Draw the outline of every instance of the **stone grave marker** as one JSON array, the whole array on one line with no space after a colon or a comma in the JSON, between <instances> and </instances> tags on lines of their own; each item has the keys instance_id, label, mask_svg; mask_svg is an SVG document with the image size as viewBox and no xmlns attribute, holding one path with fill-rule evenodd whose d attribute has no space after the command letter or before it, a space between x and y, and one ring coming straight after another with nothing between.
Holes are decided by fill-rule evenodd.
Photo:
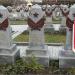
<instances>
[{"instance_id":1,"label":"stone grave marker","mask_svg":"<svg viewBox=\"0 0 75 75\"><path fill-rule=\"evenodd\" d=\"M73 44L74 42L73 37L75 39L73 35L73 31L75 30L73 27L74 27L74 23L75 13L75 4L70 7L70 11L66 21L67 28L66 33L66 48L62 51L60 52L59 61L59 67L64 68L62 67L67 68L75 67L75 53L73 49Z\"/></svg>"},{"instance_id":2,"label":"stone grave marker","mask_svg":"<svg viewBox=\"0 0 75 75\"><path fill-rule=\"evenodd\" d=\"M66 26L66 19L69 13L69 9L67 5L62 5L61 7L60 5L61 14L62 12L61 21L61 26Z\"/></svg>"},{"instance_id":3,"label":"stone grave marker","mask_svg":"<svg viewBox=\"0 0 75 75\"><path fill-rule=\"evenodd\" d=\"M60 10L58 4L57 6L56 4L54 9L56 10L54 10L52 15L53 19L57 21L58 20L60 20ZM54 7L53 5L52 7Z\"/></svg>"},{"instance_id":4,"label":"stone grave marker","mask_svg":"<svg viewBox=\"0 0 75 75\"><path fill-rule=\"evenodd\" d=\"M6 7L0 5L0 63L3 63L1 64L6 63L14 63L16 59L16 57L19 57L20 55L19 50L17 49L15 44L13 44L12 37L11 38L12 35L11 28L10 28L8 19L9 13L7 9L8 8L4 8Z\"/></svg>"},{"instance_id":5,"label":"stone grave marker","mask_svg":"<svg viewBox=\"0 0 75 75\"><path fill-rule=\"evenodd\" d=\"M26 51L26 57L31 57L33 54L38 60L37 61L41 64L45 65L47 68L49 65L49 60L48 47L49 46L45 45L44 32L44 22L45 20L44 15L45 15L40 6L36 4L32 6L29 12L28 20L29 30L29 45Z\"/></svg>"},{"instance_id":6,"label":"stone grave marker","mask_svg":"<svg viewBox=\"0 0 75 75\"><path fill-rule=\"evenodd\" d=\"M46 24L46 28L48 28L52 26L52 7L49 5L46 6L46 12L45 10L46 15L46 19L45 24Z\"/></svg>"},{"instance_id":7,"label":"stone grave marker","mask_svg":"<svg viewBox=\"0 0 75 75\"><path fill-rule=\"evenodd\" d=\"M42 5L42 10L45 11L46 9L46 5Z\"/></svg>"}]
</instances>

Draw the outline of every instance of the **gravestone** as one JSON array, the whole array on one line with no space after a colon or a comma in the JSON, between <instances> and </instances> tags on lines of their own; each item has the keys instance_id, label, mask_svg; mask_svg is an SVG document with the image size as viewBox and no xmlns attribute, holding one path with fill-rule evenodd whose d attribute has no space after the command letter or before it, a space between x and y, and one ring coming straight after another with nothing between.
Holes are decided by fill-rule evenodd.
<instances>
[{"instance_id":1,"label":"gravestone","mask_svg":"<svg viewBox=\"0 0 75 75\"><path fill-rule=\"evenodd\" d=\"M3 6L0 5L0 63L3 63L1 64L6 63L14 63L16 59L16 58L20 56L19 50L17 49L15 44L13 44L12 37L11 38L12 35L11 28L10 28L8 19L9 13L7 9Z\"/></svg>"},{"instance_id":2,"label":"gravestone","mask_svg":"<svg viewBox=\"0 0 75 75\"><path fill-rule=\"evenodd\" d=\"M27 19L29 10L28 6L25 6L24 11L23 9L24 13L23 11L24 19L28 20Z\"/></svg>"},{"instance_id":3,"label":"gravestone","mask_svg":"<svg viewBox=\"0 0 75 75\"><path fill-rule=\"evenodd\" d=\"M57 6L58 5L53 4L52 6L52 10L54 10Z\"/></svg>"},{"instance_id":4,"label":"gravestone","mask_svg":"<svg viewBox=\"0 0 75 75\"><path fill-rule=\"evenodd\" d=\"M18 19L18 15L16 11L16 9L12 9L12 11L9 15L9 19L14 20Z\"/></svg>"},{"instance_id":5,"label":"gravestone","mask_svg":"<svg viewBox=\"0 0 75 75\"><path fill-rule=\"evenodd\" d=\"M26 57L31 57L33 54L38 60L37 61L41 64L42 64L48 67L49 65L49 58L48 51L48 47L49 46L45 45L44 32L44 26L43 28L44 24L44 19L45 21L44 16L45 15L40 6L36 4L37 5L33 5L30 10L29 13L28 19L29 31L29 45L26 51Z\"/></svg>"},{"instance_id":6,"label":"gravestone","mask_svg":"<svg viewBox=\"0 0 75 75\"><path fill-rule=\"evenodd\" d=\"M49 5L46 6L46 12L45 10L46 15L46 19L45 24L46 24L46 28L50 28L48 27L52 26L52 7Z\"/></svg>"},{"instance_id":7,"label":"gravestone","mask_svg":"<svg viewBox=\"0 0 75 75\"><path fill-rule=\"evenodd\" d=\"M52 15L53 19L57 21L60 20L60 10L58 5L56 5L55 8L55 10L54 10Z\"/></svg>"},{"instance_id":8,"label":"gravestone","mask_svg":"<svg viewBox=\"0 0 75 75\"><path fill-rule=\"evenodd\" d=\"M42 10L45 11L46 9L46 5L42 5Z\"/></svg>"},{"instance_id":9,"label":"gravestone","mask_svg":"<svg viewBox=\"0 0 75 75\"><path fill-rule=\"evenodd\" d=\"M11 6L7 6L8 11L11 12L12 12L12 7Z\"/></svg>"},{"instance_id":10,"label":"gravestone","mask_svg":"<svg viewBox=\"0 0 75 75\"><path fill-rule=\"evenodd\" d=\"M61 26L66 26L66 19L69 13L69 9L67 5L62 5L61 7L60 5L61 14L62 12L61 21Z\"/></svg>"},{"instance_id":11,"label":"gravestone","mask_svg":"<svg viewBox=\"0 0 75 75\"><path fill-rule=\"evenodd\" d=\"M73 51L73 47L72 47L74 42L75 42L74 40L73 42L73 28L75 30L73 27L75 15L75 3L74 5L70 7L70 11L66 21L67 28L66 31L66 48L62 51L60 52L59 61L59 67L60 67L68 68L75 67L75 52Z\"/></svg>"},{"instance_id":12,"label":"gravestone","mask_svg":"<svg viewBox=\"0 0 75 75\"><path fill-rule=\"evenodd\" d=\"M66 21L67 26L66 35L66 49L68 50L72 50L72 41L73 43L72 39L73 29L74 20L74 16L75 10L74 12L75 8L74 6L75 6L75 5L71 6L70 8L70 11Z\"/></svg>"}]
</instances>

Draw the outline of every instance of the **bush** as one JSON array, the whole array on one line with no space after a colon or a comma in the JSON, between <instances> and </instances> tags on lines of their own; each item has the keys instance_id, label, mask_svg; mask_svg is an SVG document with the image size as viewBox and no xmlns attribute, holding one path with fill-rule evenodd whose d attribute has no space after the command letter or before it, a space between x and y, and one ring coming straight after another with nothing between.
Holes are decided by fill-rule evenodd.
<instances>
[{"instance_id":1,"label":"bush","mask_svg":"<svg viewBox=\"0 0 75 75\"><path fill-rule=\"evenodd\" d=\"M0 4L6 6L11 6L13 4L13 0L0 0Z\"/></svg>"}]
</instances>

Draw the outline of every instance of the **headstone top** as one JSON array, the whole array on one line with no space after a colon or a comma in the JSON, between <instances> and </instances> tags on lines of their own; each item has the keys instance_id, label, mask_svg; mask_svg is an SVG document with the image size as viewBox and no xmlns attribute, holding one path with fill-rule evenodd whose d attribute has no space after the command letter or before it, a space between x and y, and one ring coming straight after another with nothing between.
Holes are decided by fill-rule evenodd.
<instances>
[{"instance_id":1,"label":"headstone top","mask_svg":"<svg viewBox=\"0 0 75 75\"><path fill-rule=\"evenodd\" d=\"M6 9L8 8L3 7L5 6L0 5L0 23L1 23L6 19L8 18L9 14L8 10Z\"/></svg>"},{"instance_id":2,"label":"headstone top","mask_svg":"<svg viewBox=\"0 0 75 75\"><path fill-rule=\"evenodd\" d=\"M36 4L37 5L33 5L30 10L29 13L29 17L32 21L33 19L33 22L37 23L42 17L43 19L43 17L45 14L42 10L40 6Z\"/></svg>"},{"instance_id":3,"label":"headstone top","mask_svg":"<svg viewBox=\"0 0 75 75\"><path fill-rule=\"evenodd\" d=\"M71 5L70 9L73 8L75 8L75 4Z\"/></svg>"},{"instance_id":4,"label":"headstone top","mask_svg":"<svg viewBox=\"0 0 75 75\"><path fill-rule=\"evenodd\" d=\"M46 5L42 5L42 10L45 11L46 7Z\"/></svg>"},{"instance_id":5,"label":"headstone top","mask_svg":"<svg viewBox=\"0 0 75 75\"><path fill-rule=\"evenodd\" d=\"M52 7L49 5L47 5L46 8L46 16L51 16L52 14Z\"/></svg>"},{"instance_id":6,"label":"headstone top","mask_svg":"<svg viewBox=\"0 0 75 75\"><path fill-rule=\"evenodd\" d=\"M58 5L53 4L55 5L52 5L52 9L53 9Z\"/></svg>"},{"instance_id":7,"label":"headstone top","mask_svg":"<svg viewBox=\"0 0 75 75\"><path fill-rule=\"evenodd\" d=\"M52 7L49 5L47 5L46 10L46 12L52 12Z\"/></svg>"},{"instance_id":8,"label":"headstone top","mask_svg":"<svg viewBox=\"0 0 75 75\"><path fill-rule=\"evenodd\" d=\"M63 7L67 7L68 9L68 5L63 5Z\"/></svg>"},{"instance_id":9,"label":"headstone top","mask_svg":"<svg viewBox=\"0 0 75 75\"><path fill-rule=\"evenodd\" d=\"M0 5L0 10L7 10L7 8L3 7L5 6Z\"/></svg>"},{"instance_id":10,"label":"headstone top","mask_svg":"<svg viewBox=\"0 0 75 75\"><path fill-rule=\"evenodd\" d=\"M31 9L41 9L40 5L36 4L32 6Z\"/></svg>"},{"instance_id":11,"label":"headstone top","mask_svg":"<svg viewBox=\"0 0 75 75\"><path fill-rule=\"evenodd\" d=\"M68 17L73 21L75 16L75 4L70 7L70 12Z\"/></svg>"},{"instance_id":12,"label":"headstone top","mask_svg":"<svg viewBox=\"0 0 75 75\"><path fill-rule=\"evenodd\" d=\"M63 4L60 5L61 9L63 8Z\"/></svg>"},{"instance_id":13,"label":"headstone top","mask_svg":"<svg viewBox=\"0 0 75 75\"><path fill-rule=\"evenodd\" d=\"M11 6L7 6L8 11L11 12L12 12L12 7Z\"/></svg>"},{"instance_id":14,"label":"headstone top","mask_svg":"<svg viewBox=\"0 0 75 75\"><path fill-rule=\"evenodd\" d=\"M28 12L29 9L28 6L25 6L24 11Z\"/></svg>"},{"instance_id":15,"label":"headstone top","mask_svg":"<svg viewBox=\"0 0 75 75\"><path fill-rule=\"evenodd\" d=\"M69 12L69 9L67 5L63 5L62 8L63 12L65 13Z\"/></svg>"}]
</instances>

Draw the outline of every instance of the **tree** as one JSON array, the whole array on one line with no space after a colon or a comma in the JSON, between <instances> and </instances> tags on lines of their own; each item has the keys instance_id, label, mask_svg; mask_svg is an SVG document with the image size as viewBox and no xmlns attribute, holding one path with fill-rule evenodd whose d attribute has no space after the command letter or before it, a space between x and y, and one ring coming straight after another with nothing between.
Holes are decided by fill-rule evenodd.
<instances>
[{"instance_id":1,"label":"tree","mask_svg":"<svg viewBox=\"0 0 75 75\"><path fill-rule=\"evenodd\" d=\"M12 5L14 0L0 0L0 4L5 6Z\"/></svg>"}]
</instances>

